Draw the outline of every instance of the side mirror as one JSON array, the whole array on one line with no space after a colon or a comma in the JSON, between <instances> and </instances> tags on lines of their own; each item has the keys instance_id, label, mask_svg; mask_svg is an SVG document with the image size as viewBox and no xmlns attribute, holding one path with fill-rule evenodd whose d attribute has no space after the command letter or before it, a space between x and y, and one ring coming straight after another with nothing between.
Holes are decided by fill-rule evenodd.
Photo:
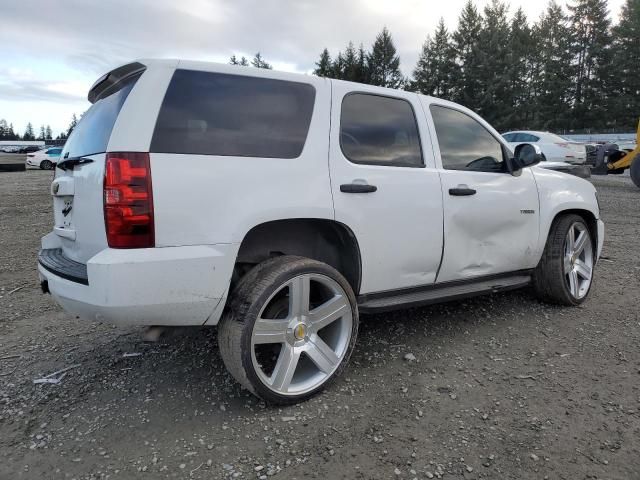
<instances>
[{"instance_id":1,"label":"side mirror","mask_svg":"<svg viewBox=\"0 0 640 480\"><path fill-rule=\"evenodd\" d=\"M533 166L539 163L543 160L542 152L539 146L525 143L526 144L521 144L516 147L514 152L513 165L516 170Z\"/></svg>"}]
</instances>

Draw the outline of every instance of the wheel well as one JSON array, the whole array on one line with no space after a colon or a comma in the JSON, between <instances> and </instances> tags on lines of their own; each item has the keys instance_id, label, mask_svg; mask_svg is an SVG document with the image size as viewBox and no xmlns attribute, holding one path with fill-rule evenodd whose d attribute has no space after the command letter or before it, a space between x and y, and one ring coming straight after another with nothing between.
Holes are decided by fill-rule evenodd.
<instances>
[{"instance_id":1,"label":"wheel well","mask_svg":"<svg viewBox=\"0 0 640 480\"><path fill-rule=\"evenodd\" d=\"M574 214L579 216L583 218L587 225L589 229L594 247L597 248L598 242L597 234L598 236L597 220L593 213L587 210L577 209L573 209L569 210L564 210L558 213L553 220L552 224L556 222L559 217L569 214Z\"/></svg>"},{"instance_id":2,"label":"wheel well","mask_svg":"<svg viewBox=\"0 0 640 480\"><path fill-rule=\"evenodd\" d=\"M232 281L232 286L255 265L271 257L283 255L298 255L324 262L338 270L351 285L356 295L358 294L361 280L361 266L360 253L356 238L352 231L345 225L336 221L321 219L288 219L267 222L253 227L245 236L241 244L235 266Z\"/></svg>"}]
</instances>

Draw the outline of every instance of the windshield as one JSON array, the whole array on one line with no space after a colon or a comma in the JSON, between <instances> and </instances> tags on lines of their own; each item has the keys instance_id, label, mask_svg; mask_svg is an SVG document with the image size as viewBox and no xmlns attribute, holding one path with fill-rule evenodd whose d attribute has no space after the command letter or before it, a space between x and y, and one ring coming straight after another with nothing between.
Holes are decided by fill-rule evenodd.
<instances>
[{"instance_id":1,"label":"windshield","mask_svg":"<svg viewBox=\"0 0 640 480\"><path fill-rule=\"evenodd\" d=\"M140 75L138 74L123 81L120 89L110 95L95 102L84 114L78 124L72 132L64 147L65 157L80 157L105 152L114 125L120 111L127 97Z\"/></svg>"}]
</instances>

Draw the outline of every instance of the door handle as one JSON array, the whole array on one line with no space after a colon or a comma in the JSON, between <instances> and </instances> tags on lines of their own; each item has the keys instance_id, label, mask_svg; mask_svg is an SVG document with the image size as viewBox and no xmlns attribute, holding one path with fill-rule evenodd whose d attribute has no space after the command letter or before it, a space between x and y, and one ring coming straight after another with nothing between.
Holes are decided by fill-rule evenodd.
<instances>
[{"instance_id":1,"label":"door handle","mask_svg":"<svg viewBox=\"0 0 640 480\"><path fill-rule=\"evenodd\" d=\"M452 196L469 196L474 195L476 194L476 190L468 187L469 186L463 185L459 185L458 187L449 189L449 194Z\"/></svg>"},{"instance_id":2,"label":"door handle","mask_svg":"<svg viewBox=\"0 0 640 480\"><path fill-rule=\"evenodd\" d=\"M340 191L344 193L371 193L377 191L377 187L373 185L365 184L353 183L348 184L344 184L340 185Z\"/></svg>"}]
</instances>

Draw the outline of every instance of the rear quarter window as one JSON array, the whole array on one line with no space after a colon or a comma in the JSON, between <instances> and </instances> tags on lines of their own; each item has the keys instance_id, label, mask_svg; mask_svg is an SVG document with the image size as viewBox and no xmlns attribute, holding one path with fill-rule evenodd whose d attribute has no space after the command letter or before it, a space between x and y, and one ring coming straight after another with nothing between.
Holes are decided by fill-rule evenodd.
<instances>
[{"instance_id":1,"label":"rear quarter window","mask_svg":"<svg viewBox=\"0 0 640 480\"><path fill-rule=\"evenodd\" d=\"M159 113L150 148L154 153L196 154L222 156L281 158L296 158L302 153L308 132L315 100L315 88L308 84L295 82L227 74L186 70L176 70L169 86Z\"/></svg>"},{"instance_id":2,"label":"rear quarter window","mask_svg":"<svg viewBox=\"0 0 640 480\"><path fill-rule=\"evenodd\" d=\"M72 132L64 147L65 155L69 157L76 157L105 152L116 120L125 101L141 74L137 74L123 80L118 89L109 95L97 101L85 112L77 125Z\"/></svg>"}]
</instances>

